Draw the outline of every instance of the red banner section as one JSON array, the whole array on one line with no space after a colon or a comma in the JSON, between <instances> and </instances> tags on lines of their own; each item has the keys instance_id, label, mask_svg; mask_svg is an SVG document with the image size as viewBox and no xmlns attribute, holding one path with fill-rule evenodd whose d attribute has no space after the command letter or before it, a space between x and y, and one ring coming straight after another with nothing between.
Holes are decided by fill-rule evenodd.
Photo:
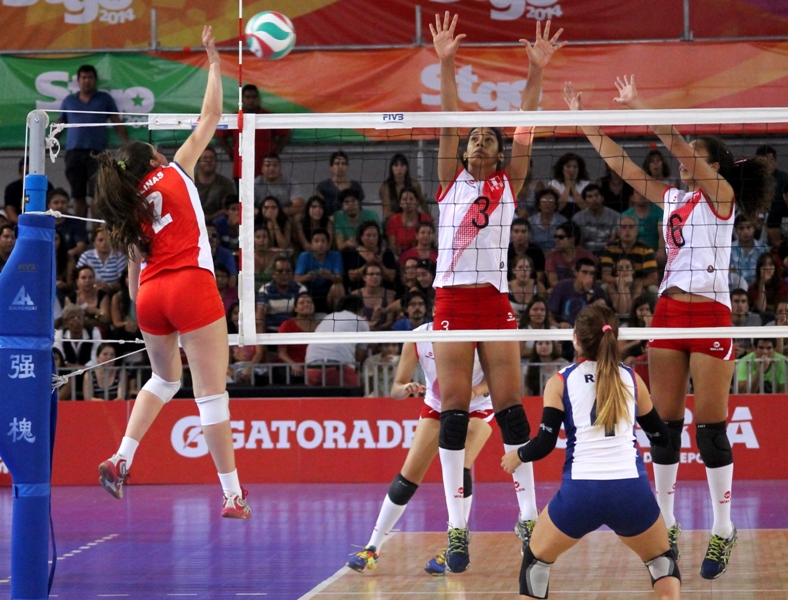
<instances>
[{"instance_id":1,"label":"red banner section","mask_svg":"<svg viewBox=\"0 0 788 600\"><path fill-rule=\"evenodd\" d=\"M363 398L290 400L234 400L231 404L233 434L239 472L244 483L344 482L387 482L400 470L410 446L421 407L421 399L400 400ZM141 484L188 483L213 483L217 477L201 429L195 403L176 400L167 405L142 443L134 461L131 482ZM131 402L60 402L53 480L54 485L94 485L97 480L97 465L116 450L125 428ZM783 424L788 421L788 405L783 397L750 395L731 397L727 431L736 457L736 479L788 479L788 464L775 458L783 454ZM688 400L679 474L680 479L705 479L705 472L694 438L692 398ZM494 432L475 464L476 481L509 481L508 476L501 470L502 442L499 434ZM557 448L550 456L534 465L537 481L560 480L566 440L562 433ZM541 414L541 398L523 399L533 427ZM638 442L646 463L651 463L646 436L638 429ZM437 459L427 474L426 481L440 481L440 471ZM11 480L0 462L0 484L8 485Z\"/></svg>"}]
</instances>

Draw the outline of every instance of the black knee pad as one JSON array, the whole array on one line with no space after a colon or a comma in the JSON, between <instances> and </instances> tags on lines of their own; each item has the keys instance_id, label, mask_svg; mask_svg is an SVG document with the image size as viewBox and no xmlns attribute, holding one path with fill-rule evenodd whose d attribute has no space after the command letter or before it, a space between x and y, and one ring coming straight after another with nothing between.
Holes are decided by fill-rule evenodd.
<instances>
[{"instance_id":1,"label":"black knee pad","mask_svg":"<svg viewBox=\"0 0 788 600\"><path fill-rule=\"evenodd\" d=\"M668 550L667 552L651 560L644 563L648 569L652 580L652 587L658 581L665 577L674 577L681 581L681 577L678 565L675 557L672 551Z\"/></svg>"},{"instance_id":2,"label":"black knee pad","mask_svg":"<svg viewBox=\"0 0 788 600\"><path fill-rule=\"evenodd\" d=\"M508 445L522 445L529 441L530 427L522 404L515 404L496 413L495 417L501 431L503 442Z\"/></svg>"},{"instance_id":3,"label":"black knee pad","mask_svg":"<svg viewBox=\"0 0 788 600\"><path fill-rule=\"evenodd\" d=\"M473 492L473 481L470 468L463 468L463 483L464 497L466 498L471 496Z\"/></svg>"},{"instance_id":4,"label":"black knee pad","mask_svg":"<svg viewBox=\"0 0 788 600\"><path fill-rule=\"evenodd\" d=\"M396 505L402 506L406 505L413 496L418 488L418 485L407 480L400 474L397 475L392 482L388 491L388 496L392 503Z\"/></svg>"},{"instance_id":5,"label":"black knee pad","mask_svg":"<svg viewBox=\"0 0 788 600\"><path fill-rule=\"evenodd\" d=\"M520 594L531 597L543 599L548 597L549 585L549 577L551 564L541 561L534 556L529 546L525 547L519 578L520 584Z\"/></svg>"},{"instance_id":6,"label":"black knee pad","mask_svg":"<svg viewBox=\"0 0 788 600\"><path fill-rule=\"evenodd\" d=\"M669 443L666 447L652 446L651 451L652 460L655 464L670 465L680 463L681 439L684 423L684 419L665 422L669 431Z\"/></svg>"},{"instance_id":7,"label":"black knee pad","mask_svg":"<svg viewBox=\"0 0 788 600\"><path fill-rule=\"evenodd\" d=\"M727 430L726 421L716 423L706 424L696 423L696 440L701 457L708 468L717 468L726 466L733 463L733 456L731 446L727 434Z\"/></svg>"},{"instance_id":8,"label":"black knee pad","mask_svg":"<svg viewBox=\"0 0 788 600\"><path fill-rule=\"evenodd\" d=\"M467 435L469 420L469 412L460 410L450 410L441 412L440 421L439 447L444 449L457 451L464 449Z\"/></svg>"}]
</instances>

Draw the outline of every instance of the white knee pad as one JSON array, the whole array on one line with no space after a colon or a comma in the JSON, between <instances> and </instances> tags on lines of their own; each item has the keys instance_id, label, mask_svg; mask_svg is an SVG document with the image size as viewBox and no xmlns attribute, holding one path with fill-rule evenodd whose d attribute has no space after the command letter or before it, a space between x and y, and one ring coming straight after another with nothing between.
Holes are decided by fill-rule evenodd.
<instances>
[{"instance_id":1,"label":"white knee pad","mask_svg":"<svg viewBox=\"0 0 788 600\"><path fill-rule=\"evenodd\" d=\"M229 394L226 392L219 394L194 399L196 400L200 413L200 418L202 426L214 425L230 419L229 402Z\"/></svg>"},{"instance_id":2,"label":"white knee pad","mask_svg":"<svg viewBox=\"0 0 788 600\"><path fill-rule=\"evenodd\" d=\"M181 381L170 382L166 381L154 373L153 373L151 378L146 382L142 389L151 393L158 397L164 404L168 403L180 389L181 385Z\"/></svg>"}]
</instances>

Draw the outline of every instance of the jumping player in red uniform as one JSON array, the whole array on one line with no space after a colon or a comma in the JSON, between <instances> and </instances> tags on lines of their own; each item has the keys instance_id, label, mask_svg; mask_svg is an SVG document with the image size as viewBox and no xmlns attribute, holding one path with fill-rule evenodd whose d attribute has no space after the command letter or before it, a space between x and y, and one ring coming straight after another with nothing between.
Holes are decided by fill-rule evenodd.
<instances>
[{"instance_id":1,"label":"jumping player in red uniform","mask_svg":"<svg viewBox=\"0 0 788 600\"><path fill-rule=\"evenodd\" d=\"M148 143L133 142L123 147L113 157L108 151L99 155L96 205L105 221L112 246L129 257L130 296L137 301L138 322L144 338L154 374L138 395L118 452L99 466L101 485L116 498L122 498L123 486L139 443L160 411L179 389L182 369L178 344L179 338L189 363L204 436L217 469L224 494L221 515L228 518L249 519L251 515L235 466L226 383L228 336L223 306L216 286L205 221L196 187L191 177L197 161L213 136L222 113L222 89L219 59L210 27L205 26L202 37L209 59L208 81L198 125L176 153L172 163Z\"/></svg>"},{"instance_id":2,"label":"jumping player in red uniform","mask_svg":"<svg viewBox=\"0 0 788 600\"><path fill-rule=\"evenodd\" d=\"M681 328L704 327L732 327L728 278L733 225L736 208L751 217L768 209L772 184L764 163L757 158L735 161L731 152L719 138L702 135L689 144L672 125L652 126L654 132L679 161L681 178L689 191L684 192L651 177L632 161L619 145L606 136L599 127L583 127L587 137L609 167L641 194L665 210L663 233L668 259L652 326ZM694 403L697 444L706 469L714 516L710 540L700 573L703 578L714 579L726 572L731 552L737 541L737 532L730 519L733 456L726 428L729 392L735 363L732 339L708 339L654 340L649 342L649 374L655 408L668 425L671 443L666 447L652 449L658 503L669 530L670 541L677 559L679 555L677 542L681 528L673 513L674 491L679 463L688 381L691 375L694 386ZM639 97L632 77L615 82L619 93L616 102L634 109L647 107ZM565 87L565 100L573 111L581 108L581 96L568 82Z\"/></svg>"},{"instance_id":3,"label":"jumping player in red uniform","mask_svg":"<svg viewBox=\"0 0 788 600\"><path fill-rule=\"evenodd\" d=\"M440 206L438 267L434 285L437 289L434 316L435 330L492 329L516 329L517 323L507 298L507 255L510 228L514 215L517 195L526 177L531 153L532 129L520 127L515 131L511 162L503 169L504 147L501 131L479 126L472 129L464 151L459 155L459 134L457 128L442 128L437 168L441 186L437 196ZM452 572L464 572L469 566L469 534L463 508L463 471L475 346L473 342L434 342L437 377L441 384L441 406L439 447L449 519L446 565ZM490 390L492 402L507 452L528 442L530 430L520 398L521 372L517 341L478 342L478 354ZM440 60L441 86L441 110L458 111L458 96L455 75L455 56L464 34L454 35L457 19L446 12L442 23L439 14L430 26L436 52ZM523 39L529 62L527 84L522 95L521 110L537 110L543 72L555 51L564 44L557 42L561 30L550 39L548 20L543 36L538 22L533 46ZM520 515L516 531L525 545L537 515L532 466L523 464L513 475L518 492Z\"/></svg>"}]
</instances>

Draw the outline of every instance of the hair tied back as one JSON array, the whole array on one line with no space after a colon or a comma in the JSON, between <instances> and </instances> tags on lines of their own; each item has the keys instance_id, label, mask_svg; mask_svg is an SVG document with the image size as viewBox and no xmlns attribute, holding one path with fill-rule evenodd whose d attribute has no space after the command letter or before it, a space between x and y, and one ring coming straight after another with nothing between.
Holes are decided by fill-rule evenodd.
<instances>
[{"instance_id":1,"label":"hair tied back","mask_svg":"<svg viewBox=\"0 0 788 600\"><path fill-rule=\"evenodd\" d=\"M613 330L612 329L612 327L608 324L607 324L602 327L602 333Z\"/></svg>"},{"instance_id":2,"label":"hair tied back","mask_svg":"<svg viewBox=\"0 0 788 600\"><path fill-rule=\"evenodd\" d=\"M126 170L127 167L125 161L119 160L117 162L118 167L123 170Z\"/></svg>"}]
</instances>

